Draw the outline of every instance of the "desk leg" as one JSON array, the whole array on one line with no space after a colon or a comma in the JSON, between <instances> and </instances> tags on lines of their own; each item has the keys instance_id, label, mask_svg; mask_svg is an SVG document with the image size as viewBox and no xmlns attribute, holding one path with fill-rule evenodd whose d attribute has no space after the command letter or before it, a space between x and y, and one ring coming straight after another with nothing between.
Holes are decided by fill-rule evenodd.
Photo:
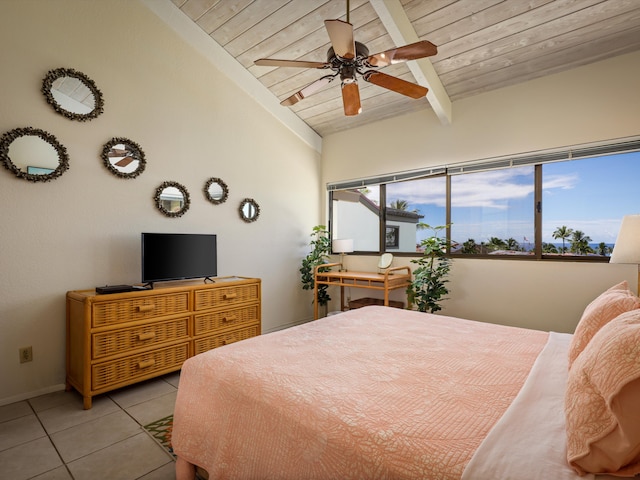
<instances>
[{"instance_id":1,"label":"desk leg","mask_svg":"<svg viewBox=\"0 0 640 480\"><path fill-rule=\"evenodd\" d=\"M384 306L388 306L389 304L389 292L388 288L385 287L384 292Z\"/></svg>"},{"instance_id":2,"label":"desk leg","mask_svg":"<svg viewBox=\"0 0 640 480\"><path fill-rule=\"evenodd\" d=\"M318 319L319 310L318 312L318 286L316 281L314 279L314 291L313 295L314 313L314 321Z\"/></svg>"},{"instance_id":3,"label":"desk leg","mask_svg":"<svg viewBox=\"0 0 640 480\"><path fill-rule=\"evenodd\" d=\"M346 311L346 307L344 301L344 286L341 286L340 288L341 306L341 312Z\"/></svg>"}]
</instances>

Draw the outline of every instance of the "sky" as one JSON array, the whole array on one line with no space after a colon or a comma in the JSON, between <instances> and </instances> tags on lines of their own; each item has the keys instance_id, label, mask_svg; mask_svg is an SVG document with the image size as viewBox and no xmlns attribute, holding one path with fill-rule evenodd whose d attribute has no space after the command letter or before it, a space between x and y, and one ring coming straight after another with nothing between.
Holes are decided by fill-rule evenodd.
<instances>
[{"instance_id":1,"label":"sky","mask_svg":"<svg viewBox=\"0 0 640 480\"><path fill-rule=\"evenodd\" d=\"M640 152L544 164L543 166L543 242L558 243L551 235L560 226L582 231L592 239L592 243L614 244L623 215L640 213ZM521 243L533 240L534 170L533 166L527 166L452 176L452 240L462 242L472 237L478 243L494 236L504 239L511 237ZM420 220L433 226L445 224L445 177L409 182L401 182L387 185L387 203L399 199L409 201L409 210L417 210L426 217ZM370 187L372 200L378 198L378 187ZM428 230L421 235L429 236Z\"/></svg>"}]
</instances>

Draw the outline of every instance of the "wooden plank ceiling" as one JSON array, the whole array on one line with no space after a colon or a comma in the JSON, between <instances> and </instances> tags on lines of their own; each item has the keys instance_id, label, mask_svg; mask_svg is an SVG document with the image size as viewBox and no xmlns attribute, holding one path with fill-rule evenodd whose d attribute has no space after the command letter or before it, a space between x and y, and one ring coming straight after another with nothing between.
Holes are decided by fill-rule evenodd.
<instances>
[{"instance_id":1,"label":"wooden plank ceiling","mask_svg":"<svg viewBox=\"0 0 640 480\"><path fill-rule=\"evenodd\" d=\"M398 8L419 40L428 40L438 46L438 54L429 59L449 101L453 102L466 97L569 69L640 49L640 0L350 0L349 21L354 25L356 41L364 43L372 54L409 43L395 44L388 19L379 17L380 4ZM283 100L328 72L314 69L259 67L253 64L258 58L300 59L324 62L330 45L324 22L325 18L346 20L347 4L346 0L171 0L174 4L272 92L279 100ZM290 108L307 124L321 136L412 111L433 108L427 97L416 101L359 79L362 113L354 117L344 116L339 79ZM382 68L384 73L418 83L407 62Z\"/></svg>"}]
</instances>

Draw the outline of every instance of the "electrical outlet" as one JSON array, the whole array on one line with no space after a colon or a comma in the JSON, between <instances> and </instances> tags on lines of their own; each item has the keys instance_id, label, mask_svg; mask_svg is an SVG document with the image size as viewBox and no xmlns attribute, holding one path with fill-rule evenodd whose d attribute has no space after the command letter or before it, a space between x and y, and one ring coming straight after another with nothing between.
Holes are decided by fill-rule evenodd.
<instances>
[{"instance_id":1,"label":"electrical outlet","mask_svg":"<svg viewBox=\"0 0 640 480\"><path fill-rule=\"evenodd\" d=\"M33 359L33 355L32 346L28 346L30 347L24 347L19 349L20 364L21 363L31 362Z\"/></svg>"}]
</instances>

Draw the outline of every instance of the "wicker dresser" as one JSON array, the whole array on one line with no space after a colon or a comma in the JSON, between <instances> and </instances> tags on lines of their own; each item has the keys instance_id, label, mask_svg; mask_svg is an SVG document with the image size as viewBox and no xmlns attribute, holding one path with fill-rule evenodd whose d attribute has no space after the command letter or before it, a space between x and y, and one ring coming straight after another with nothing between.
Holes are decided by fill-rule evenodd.
<instances>
[{"instance_id":1,"label":"wicker dresser","mask_svg":"<svg viewBox=\"0 0 640 480\"><path fill-rule=\"evenodd\" d=\"M220 277L211 284L204 284L201 280L197 282L182 282L157 286L153 289L99 296L93 289L67 292L67 336L66 381L67 389L75 388L84 396L84 409L91 408L93 396L180 369L187 358L214 348L259 335L261 331L261 279L237 277Z\"/></svg>"}]
</instances>

